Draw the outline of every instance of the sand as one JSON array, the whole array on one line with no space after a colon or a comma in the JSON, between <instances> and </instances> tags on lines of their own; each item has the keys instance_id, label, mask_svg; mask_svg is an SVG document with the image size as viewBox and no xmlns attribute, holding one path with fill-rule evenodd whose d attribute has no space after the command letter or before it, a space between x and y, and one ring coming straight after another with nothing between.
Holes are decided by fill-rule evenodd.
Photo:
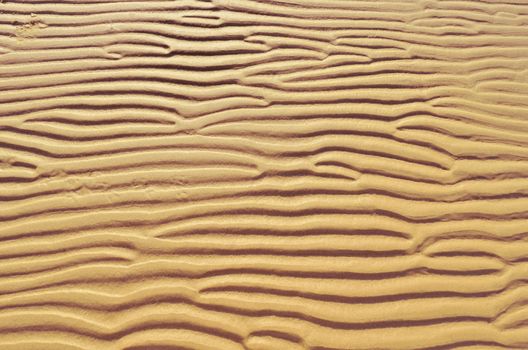
<instances>
[{"instance_id":1,"label":"sand","mask_svg":"<svg viewBox=\"0 0 528 350\"><path fill-rule=\"evenodd\" d=\"M3 0L0 5L0 350L354 350L528 349L528 2L524 0L397 1L327 0Z\"/></svg>"}]
</instances>

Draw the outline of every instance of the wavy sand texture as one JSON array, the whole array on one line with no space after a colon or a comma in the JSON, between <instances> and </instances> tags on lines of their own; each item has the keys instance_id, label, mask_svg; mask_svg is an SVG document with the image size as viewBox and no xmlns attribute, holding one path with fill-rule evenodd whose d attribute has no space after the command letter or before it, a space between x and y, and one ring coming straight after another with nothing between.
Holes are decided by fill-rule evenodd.
<instances>
[{"instance_id":1,"label":"wavy sand texture","mask_svg":"<svg viewBox=\"0 0 528 350\"><path fill-rule=\"evenodd\" d=\"M345 0L3 0L0 4L0 342L1 350L181 350L528 349L528 2L524 0L385 1Z\"/></svg>"}]
</instances>

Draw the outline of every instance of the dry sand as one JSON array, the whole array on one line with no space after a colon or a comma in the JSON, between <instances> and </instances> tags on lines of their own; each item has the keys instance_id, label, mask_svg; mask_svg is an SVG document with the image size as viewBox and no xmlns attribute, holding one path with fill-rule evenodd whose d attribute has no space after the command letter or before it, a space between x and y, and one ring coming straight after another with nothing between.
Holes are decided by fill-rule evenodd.
<instances>
[{"instance_id":1,"label":"dry sand","mask_svg":"<svg viewBox=\"0 0 528 350\"><path fill-rule=\"evenodd\" d=\"M438 1L276 0L3 0L0 7L0 350L177 350L528 349L528 0Z\"/></svg>"}]
</instances>

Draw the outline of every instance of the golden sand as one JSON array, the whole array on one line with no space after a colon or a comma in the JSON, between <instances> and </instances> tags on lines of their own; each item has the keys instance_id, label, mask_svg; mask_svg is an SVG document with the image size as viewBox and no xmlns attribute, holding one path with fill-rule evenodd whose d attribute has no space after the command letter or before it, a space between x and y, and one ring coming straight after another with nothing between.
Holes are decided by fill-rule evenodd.
<instances>
[{"instance_id":1,"label":"golden sand","mask_svg":"<svg viewBox=\"0 0 528 350\"><path fill-rule=\"evenodd\" d=\"M526 0L395 1L335 0L3 0L0 7L0 350L367 350L528 349L528 4Z\"/></svg>"}]
</instances>

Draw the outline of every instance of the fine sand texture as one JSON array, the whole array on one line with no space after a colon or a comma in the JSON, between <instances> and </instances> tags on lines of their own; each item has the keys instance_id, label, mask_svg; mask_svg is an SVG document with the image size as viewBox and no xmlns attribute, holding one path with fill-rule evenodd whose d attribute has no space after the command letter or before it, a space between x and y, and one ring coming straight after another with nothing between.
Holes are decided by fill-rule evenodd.
<instances>
[{"instance_id":1,"label":"fine sand texture","mask_svg":"<svg viewBox=\"0 0 528 350\"><path fill-rule=\"evenodd\" d=\"M18 0L2 0L0 4L0 350L471 350L528 349L528 0Z\"/></svg>"}]
</instances>

